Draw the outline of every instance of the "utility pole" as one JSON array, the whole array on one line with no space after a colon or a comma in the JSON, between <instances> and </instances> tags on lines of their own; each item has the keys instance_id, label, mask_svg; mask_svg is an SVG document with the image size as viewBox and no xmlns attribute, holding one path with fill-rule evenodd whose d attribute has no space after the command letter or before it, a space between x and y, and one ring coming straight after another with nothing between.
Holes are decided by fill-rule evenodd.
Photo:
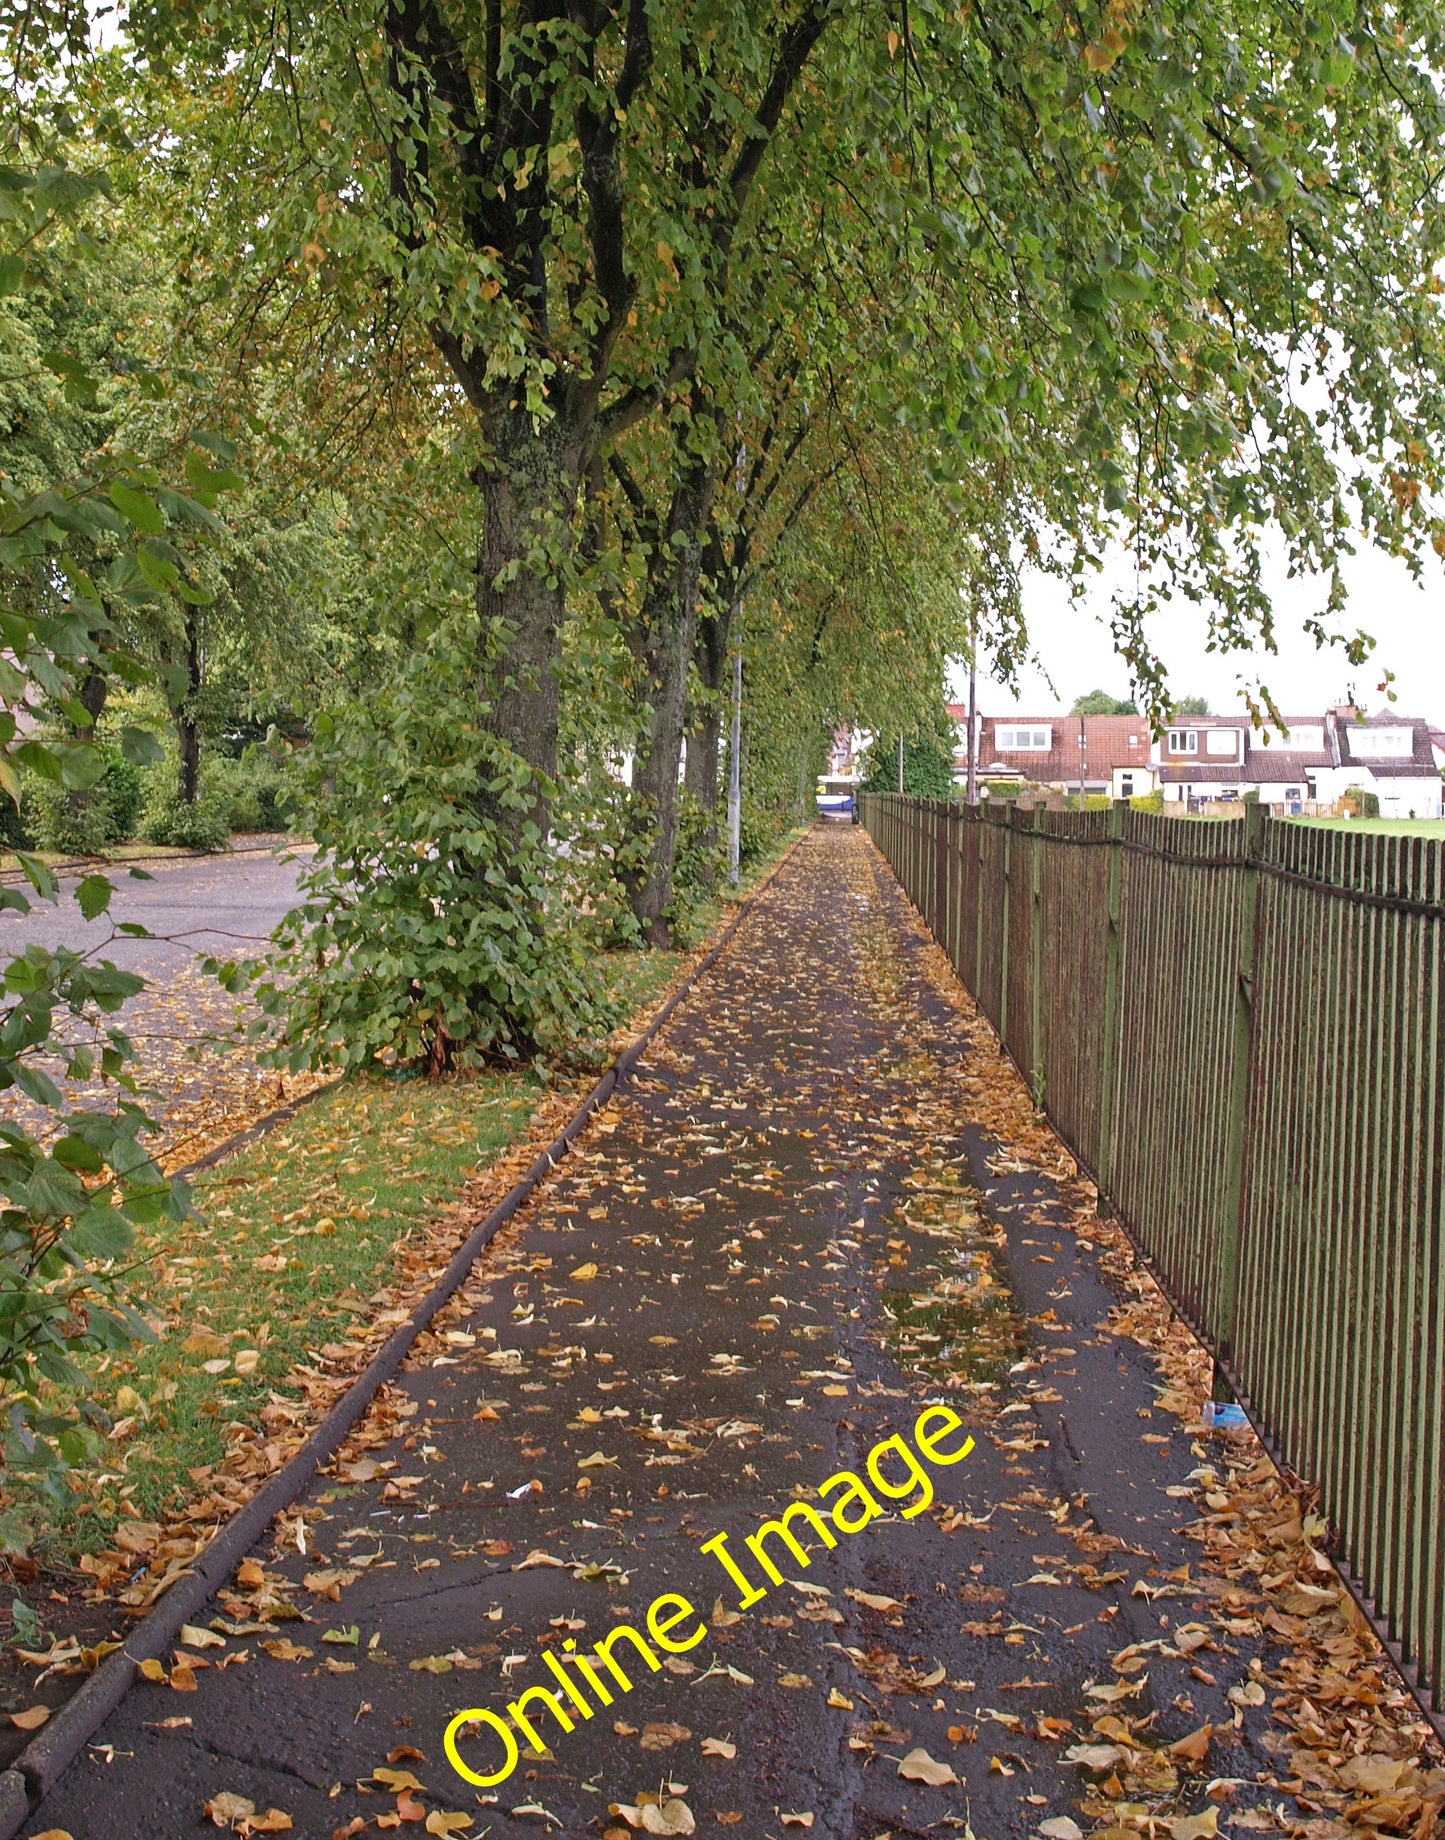
<instances>
[{"instance_id":1,"label":"utility pole","mask_svg":"<svg viewBox=\"0 0 1445 1840\"><path fill-rule=\"evenodd\" d=\"M899 794L904 793L904 741L901 729L898 741L897 770L897 789Z\"/></svg>"},{"instance_id":2,"label":"utility pole","mask_svg":"<svg viewBox=\"0 0 1445 1840\"><path fill-rule=\"evenodd\" d=\"M729 745L729 787L727 816L728 838L728 874L730 886L737 886L739 878L741 806L741 731L742 663L741 639L738 630L741 614L741 597L735 597L732 612L732 628L735 638L733 658L733 693Z\"/></svg>"},{"instance_id":3,"label":"utility pole","mask_svg":"<svg viewBox=\"0 0 1445 1840\"><path fill-rule=\"evenodd\" d=\"M966 799L970 808L978 804L977 768L977 719L976 672L977 621L975 615L971 622L968 718L968 741Z\"/></svg>"},{"instance_id":4,"label":"utility pole","mask_svg":"<svg viewBox=\"0 0 1445 1840\"><path fill-rule=\"evenodd\" d=\"M1086 744L1086 716L1081 713L1079 719L1080 776L1079 789L1079 808L1082 812L1085 808Z\"/></svg>"}]
</instances>

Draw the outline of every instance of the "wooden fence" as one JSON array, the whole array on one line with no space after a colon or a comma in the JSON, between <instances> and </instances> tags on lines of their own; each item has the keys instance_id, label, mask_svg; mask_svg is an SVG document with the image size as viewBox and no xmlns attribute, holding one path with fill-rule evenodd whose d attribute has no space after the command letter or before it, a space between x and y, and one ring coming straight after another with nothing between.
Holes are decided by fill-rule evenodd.
<instances>
[{"instance_id":1,"label":"wooden fence","mask_svg":"<svg viewBox=\"0 0 1445 1840\"><path fill-rule=\"evenodd\" d=\"M1179 823L1126 807L1080 812L962 807L892 795L864 796L861 817L1058 1131L1145 1254L1161 1283L1207 1344L1283 1461L1319 1486L1339 1554L1403 1665L1438 1712L1445 1689L1445 1056L1445 846L1434 840L1330 830L1281 821L1248 806L1238 818Z\"/></svg>"}]
</instances>

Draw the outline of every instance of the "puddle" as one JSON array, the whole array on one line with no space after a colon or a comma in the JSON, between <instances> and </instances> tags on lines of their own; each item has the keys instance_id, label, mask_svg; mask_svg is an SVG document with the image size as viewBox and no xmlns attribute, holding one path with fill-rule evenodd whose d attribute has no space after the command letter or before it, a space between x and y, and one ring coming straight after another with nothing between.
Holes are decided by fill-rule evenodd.
<instances>
[{"instance_id":1,"label":"puddle","mask_svg":"<svg viewBox=\"0 0 1445 1840\"><path fill-rule=\"evenodd\" d=\"M1027 1326L1000 1271L996 1255L1002 1237L984 1220L975 1197L964 1190L938 1188L915 1193L904 1209L881 1224L894 1238L905 1237L914 1247L908 1270L880 1294L885 1344L899 1366L935 1379L954 1378L969 1382L1000 1382L1030 1344ZM929 1239L938 1243L936 1252L928 1246Z\"/></svg>"}]
</instances>

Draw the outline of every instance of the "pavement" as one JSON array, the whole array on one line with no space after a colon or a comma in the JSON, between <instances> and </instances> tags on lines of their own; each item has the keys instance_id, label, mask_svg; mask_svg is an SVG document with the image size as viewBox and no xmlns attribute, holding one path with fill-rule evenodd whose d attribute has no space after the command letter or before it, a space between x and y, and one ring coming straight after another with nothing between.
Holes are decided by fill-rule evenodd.
<instances>
[{"instance_id":1,"label":"pavement","mask_svg":"<svg viewBox=\"0 0 1445 1840\"><path fill-rule=\"evenodd\" d=\"M63 945L77 951L97 951L125 969L158 978L189 966L199 952L234 958L258 952L279 920L296 904L298 864L268 850L243 849L232 853L94 866L59 872L62 896L57 906L36 899L29 915L0 911L0 953L13 954L34 943L53 950ZM70 894L84 874L104 873L116 889L108 912L87 923ZM120 923L144 926L157 938L143 939L114 933Z\"/></svg>"},{"instance_id":2,"label":"pavement","mask_svg":"<svg viewBox=\"0 0 1445 1840\"><path fill-rule=\"evenodd\" d=\"M580 1149L507 1230L334 1471L319 1479L201 1618L213 1645L178 1647L171 1680L136 1686L25 1830L166 1840L229 1824L327 1839L380 1829L495 1836L713 1832L829 1840L957 1832L1001 1840L1080 1813L1086 1778L1065 1753L1113 1709L1157 1746L1215 1724L1214 1772L1252 1783L1271 1763L1228 1695L1260 1650L1243 1619L1200 1654L1170 1638L1202 1606L1219 1611L1220 1581L1201 1576L1188 1481L1202 1450L1159 1406L1153 1359L1100 1326L1120 1299L1052 1178L990 1137L969 1099L970 1025L925 976L914 916L862 832L823 826L807 836ZM532 1685L562 1691L554 1674L623 1623L646 1635L648 1608L670 1592L693 1608L650 1644L655 1672L629 1636L612 1645L631 1681L563 1732L537 1696L528 1703L548 1748L492 1787L463 1781L444 1755L444 1733L460 1710L498 1713ZM960 1463L921 1467L936 1498L919 1514L898 1455L876 1460L880 1515L828 1548L801 1523L807 1567L772 1538L782 1583L769 1582L745 1537L844 1469L862 1476L876 1444L913 1429L930 1402L958 1414L975 1447ZM480 1777L506 1761L495 1727L480 1719L456 1738L459 1757ZM717 1534L767 1595L747 1606L709 1547ZM1173 1793L1172 1812L1206 1811L1178 1840L1214 1831L1202 1781Z\"/></svg>"},{"instance_id":3,"label":"pavement","mask_svg":"<svg viewBox=\"0 0 1445 1840\"><path fill-rule=\"evenodd\" d=\"M208 954L223 960L259 957L273 928L297 902L299 863L279 844L276 849L247 847L232 853L80 867L59 872L61 898L57 905L37 900L28 914L0 911L0 959L16 955L35 944L53 951L63 946L144 976L147 986L125 1006L123 1024L139 1055L138 1071L149 1112L160 1128L150 1144L168 1169L189 1162L314 1083L311 1075L284 1078L257 1065L247 1030L255 1012L247 997L228 994L201 966ZM88 922L71 895L83 873L105 872L115 891L108 912ZM53 1059L44 1064L74 1105L108 1110L116 1091L98 1075L88 1081L71 1084ZM13 1088L0 1099L0 1117L43 1133L51 1122L46 1111ZM79 1040L93 1040L113 1019L62 1016L57 1028ZM145 927L148 938L119 931L125 925Z\"/></svg>"}]
</instances>

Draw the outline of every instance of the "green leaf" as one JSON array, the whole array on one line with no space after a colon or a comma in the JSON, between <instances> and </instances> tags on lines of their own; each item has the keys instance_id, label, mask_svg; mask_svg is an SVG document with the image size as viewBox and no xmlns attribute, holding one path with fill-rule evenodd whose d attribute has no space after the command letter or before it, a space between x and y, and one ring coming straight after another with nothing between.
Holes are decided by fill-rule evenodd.
<instances>
[{"instance_id":1,"label":"green leaf","mask_svg":"<svg viewBox=\"0 0 1445 1840\"><path fill-rule=\"evenodd\" d=\"M102 874L88 874L75 887L75 897L86 921L93 920L106 911L114 892L113 884Z\"/></svg>"},{"instance_id":2,"label":"green leaf","mask_svg":"<svg viewBox=\"0 0 1445 1840\"><path fill-rule=\"evenodd\" d=\"M135 559L142 575L150 585L160 591L175 590L179 580L179 573L174 562L156 551L147 543L142 542L136 548Z\"/></svg>"},{"instance_id":3,"label":"green leaf","mask_svg":"<svg viewBox=\"0 0 1445 1840\"><path fill-rule=\"evenodd\" d=\"M68 1169L86 1174L100 1174L105 1167L104 1160L93 1146L80 1137L66 1136L56 1142L52 1151L54 1159Z\"/></svg>"},{"instance_id":4,"label":"green leaf","mask_svg":"<svg viewBox=\"0 0 1445 1840\"><path fill-rule=\"evenodd\" d=\"M153 500L143 491L119 481L113 481L108 488L108 495L111 501L137 528L150 535L160 535L164 529L164 520Z\"/></svg>"},{"instance_id":5,"label":"green leaf","mask_svg":"<svg viewBox=\"0 0 1445 1840\"><path fill-rule=\"evenodd\" d=\"M22 256L14 254L0 255L0 296L18 293L21 288L25 271L25 262Z\"/></svg>"},{"instance_id":6,"label":"green leaf","mask_svg":"<svg viewBox=\"0 0 1445 1840\"><path fill-rule=\"evenodd\" d=\"M238 474L227 468L212 468L198 451L193 449L186 454L185 469L187 480L197 492L218 493L222 491L236 491L242 489L244 482Z\"/></svg>"},{"instance_id":7,"label":"green leaf","mask_svg":"<svg viewBox=\"0 0 1445 1840\"><path fill-rule=\"evenodd\" d=\"M120 747L124 759L131 764L140 767L157 764L163 760L164 754L161 744L152 731L131 725L121 727L119 738Z\"/></svg>"},{"instance_id":8,"label":"green leaf","mask_svg":"<svg viewBox=\"0 0 1445 1840\"><path fill-rule=\"evenodd\" d=\"M105 760L99 749L88 742L66 747L60 751L60 763L63 783L72 790L85 790L97 784L105 773Z\"/></svg>"}]
</instances>

